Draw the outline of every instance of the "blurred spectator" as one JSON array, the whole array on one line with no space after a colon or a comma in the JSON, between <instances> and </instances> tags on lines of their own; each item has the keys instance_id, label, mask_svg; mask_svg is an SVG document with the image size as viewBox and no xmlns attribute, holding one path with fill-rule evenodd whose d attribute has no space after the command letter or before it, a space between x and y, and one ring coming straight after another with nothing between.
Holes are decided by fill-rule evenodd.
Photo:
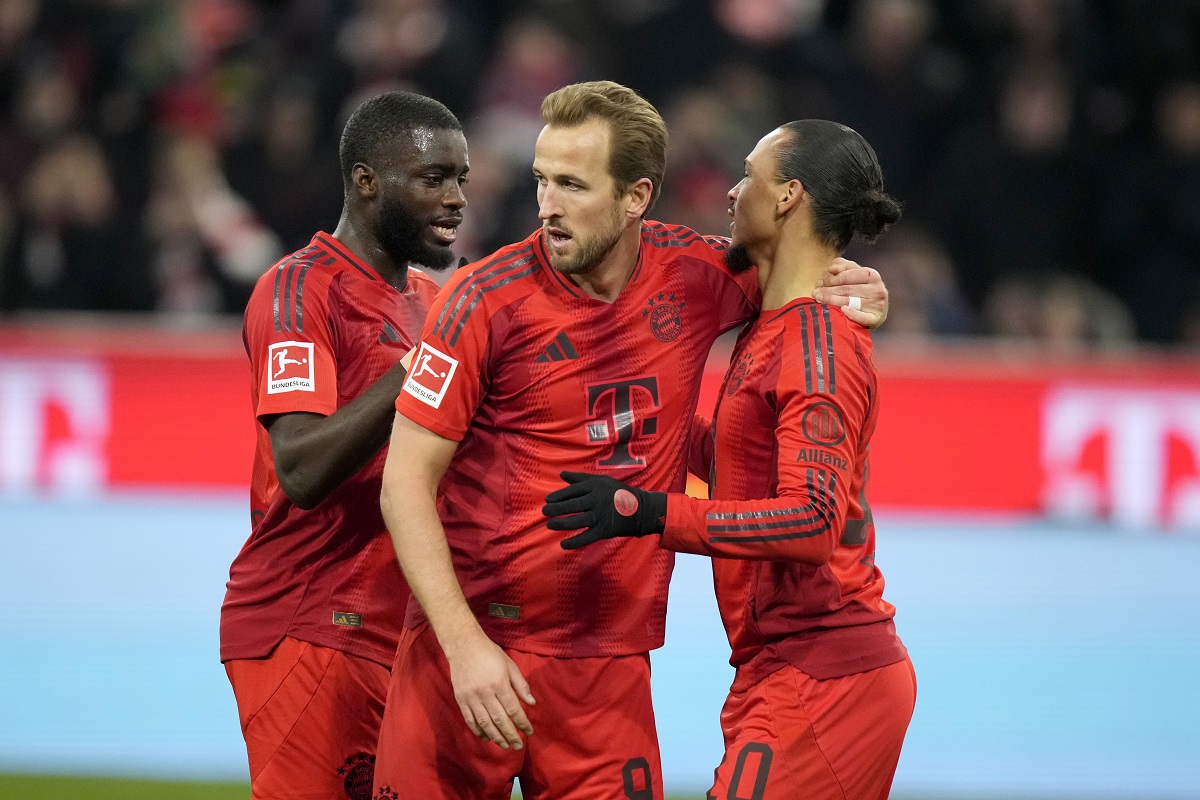
<instances>
[{"instance_id":1,"label":"blurred spectator","mask_svg":"<svg viewBox=\"0 0 1200 800\"><path fill-rule=\"evenodd\" d=\"M984 332L1011 342L1034 343L1039 335L1038 327L1039 323L1038 316L1039 294L1035 279L1021 273L1010 273L999 278L992 286L985 300L983 310Z\"/></svg>"},{"instance_id":2,"label":"blurred spectator","mask_svg":"<svg viewBox=\"0 0 1200 800\"><path fill-rule=\"evenodd\" d=\"M1055 317L1037 316L1049 286L1004 276L1062 270L1121 299L1148 342L1184 342L1195 328L1193 304L1200 299L1200 5L1190 0L981 0L967 4L941 0L521 0L512 4L475 0L92 0L88 2L0 1L0 308L154 309L197 317L239 311L246 284L277 254L336 222L337 162L329 157L347 110L379 90L402 87L437 96L464 119L472 146L471 211L459 247L470 258L525 235L537 224L528 172L544 94L574 80L611 77L643 92L666 114L672 138L665 191L653 215L715 234L728 231L725 195L759 133L792 118L832 118L858 129L878 150L889 190L905 204L907 219L890 242L859 255L886 270L894 296L888 332L937 337L987 329L1054 342L1121 340L1078 322L1068 308L1105 306L1090 289L1065 290Z\"/></svg>"},{"instance_id":3,"label":"blurred spectator","mask_svg":"<svg viewBox=\"0 0 1200 800\"><path fill-rule=\"evenodd\" d=\"M848 252L849 257L871 265L880 271L889 289L889 313L886 325L879 330L879 335L930 338L941 336L962 336L976 332L975 315L958 287L955 269L948 253L932 235L915 220L906 219L895 227L880 243L870 246L855 244Z\"/></svg>"},{"instance_id":4,"label":"blurred spectator","mask_svg":"<svg viewBox=\"0 0 1200 800\"><path fill-rule=\"evenodd\" d=\"M36 160L28 175L15 232L4 263L5 304L22 308L119 310L144 308L146 292L131 255L130 244L136 237L119 218L113 182L98 143L90 137L76 134L59 139Z\"/></svg>"},{"instance_id":5,"label":"blurred spectator","mask_svg":"<svg viewBox=\"0 0 1200 800\"><path fill-rule=\"evenodd\" d=\"M741 161L749 151L734 142L730 109L718 92L711 89L696 89L680 94L663 113L671 134L668 149L668 166L662 194L651 216L687 226L702 233L728 235L729 223L727 193L741 176Z\"/></svg>"},{"instance_id":6,"label":"blurred spectator","mask_svg":"<svg viewBox=\"0 0 1200 800\"><path fill-rule=\"evenodd\" d=\"M1118 298L1082 277L1055 271L1043 273L1015 273L1007 275L996 282L985 304L985 320L988 332L1004 339L1038 344L1048 350L1066 354L1095 350L1109 350L1127 347L1133 343L1135 331L1132 316Z\"/></svg>"},{"instance_id":7,"label":"blurred spectator","mask_svg":"<svg viewBox=\"0 0 1200 800\"><path fill-rule=\"evenodd\" d=\"M78 90L71 76L54 51L47 48L27 47L22 62L13 66L10 112L0 130L0 183L13 195L21 191L27 172L43 144L72 130L78 121Z\"/></svg>"},{"instance_id":8,"label":"blurred spectator","mask_svg":"<svg viewBox=\"0 0 1200 800\"><path fill-rule=\"evenodd\" d=\"M738 60L722 63L715 71L711 85L679 92L663 112L671 134L668 153L668 168L662 197L652 213L657 218L684 225L706 234L727 235L729 230L727 191L742 177L744 159L756 144L763 130L769 130L780 123L779 101L769 76L753 65Z\"/></svg>"},{"instance_id":9,"label":"blurred spectator","mask_svg":"<svg viewBox=\"0 0 1200 800\"><path fill-rule=\"evenodd\" d=\"M258 212L262 220L281 239L284 251L297 250L306 245L315 230L333 231L341 212L342 182L338 161L336 138L322 128L323 116L316 106L315 88L302 80L282 81L273 92L254 132L226 153L224 170L232 189L247 200Z\"/></svg>"},{"instance_id":10,"label":"blurred spectator","mask_svg":"<svg viewBox=\"0 0 1200 800\"><path fill-rule=\"evenodd\" d=\"M769 48L781 44L789 39L809 32L820 24L826 4L825 0L715 0L716 16L721 25L737 38L756 46Z\"/></svg>"},{"instance_id":11,"label":"blurred spectator","mask_svg":"<svg viewBox=\"0 0 1200 800\"><path fill-rule=\"evenodd\" d=\"M488 3L483 0L363 0L350 4L339 4L349 9L349 15L337 35L337 53L344 62L352 67L356 86L389 85L397 81L409 88L415 88L439 99L464 118L485 68L488 52L478 25L480 20L489 18Z\"/></svg>"},{"instance_id":12,"label":"blurred spectator","mask_svg":"<svg viewBox=\"0 0 1200 800\"><path fill-rule=\"evenodd\" d=\"M1099 252L1116 288L1130 301L1141 336L1154 341L1172 341L1179 333L1184 308L1190 298L1200 297L1200 81L1184 80L1171 83L1160 92L1154 119L1155 140L1152 150L1136 152L1104 172L1096 193L1100 216L1095 236L1105 245Z\"/></svg>"},{"instance_id":13,"label":"blurred spectator","mask_svg":"<svg viewBox=\"0 0 1200 800\"><path fill-rule=\"evenodd\" d=\"M1021 59L1041 60L1058 57L1078 42L1077 32L1084 4L1081 0L987 0L978 4L980 14L988 18L996 46Z\"/></svg>"},{"instance_id":14,"label":"blurred spectator","mask_svg":"<svg viewBox=\"0 0 1200 800\"><path fill-rule=\"evenodd\" d=\"M482 139L511 162L526 168L532 163L534 143L542 128L541 105L543 98L556 89L581 78L582 65L578 49L561 31L549 23L534 17L518 17L504 26L500 33L498 49L490 67L481 80L478 120L471 126L470 141Z\"/></svg>"},{"instance_id":15,"label":"blurred spectator","mask_svg":"<svg viewBox=\"0 0 1200 800\"><path fill-rule=\"evenodd\" d=\"M542 128L541 100L554 89L582 78L585 67L579 49L555 24L534 16L520 14L502 25L494 58L480 81L477 116L467 123L472 165L467 196L471 208L464 226L473 239L460 245L460 251L480 257L509 242L522 239L540 224L533 198L531 169L534 144Z\"/></svg>"},{"instance_id":16,"label":"blurred spectator","mask_svg":"<svg viewBox=\"0 0 1200 800\"><path fill-rule=\"evenodd\" d=\"M1179 342L1184 348L1200 355L1200 297L1191 301L1187 306L1181 318Z\"/></svg>"},{"instance_id":17,"label":"blurred spectator","mask_svg":"<svg viewBox=\"0 0 1200 800\"><path fill-rule=\"evenodd\" d=\"M743 60L733 60L720 63L710 82L724 111L718 117L722 130L722 159L739 179L745 158L758 142L764 130L770 130L784 121L779 92L771 75L753 63Z\"/></svg>"},{"instance_id":18,"label":"blurred spectator","mask_svg":"<svg viewBox=\"0 0 1200 800\"><path fill-rule=\"evenodd\" d=\"M11 105L17 72L30 47L29 35L37 23L39 14L39 3L34 0L0 0L0 101L7 106Z\"/></svg>"},{"instance_id":19,"label":"blurred spectator","mask_svg":"<svg viewBox=\"0 0 1200 800\"><path fill-rule=\"evenodd\" d=\"M214 149L199 139L168 140L160 150L144 222L146 234L146 259L155 291L153 309L185 321L196 321L220 313L234 313L243 309L256 277L273 262L272 257L281 248L272 235L248 217L244 205L228 191L217 171ZM248 231L236 233L243 225Z\"/></svg>"},{"instance_id":20,"label":"blurred spectator","mask_svg":"<svg viewBox=\"0 0 1200 800\"><path fill-rule=\"evenodd\" d=\"M884 169L889 192L909 206L920 201L916 194L917 180L926 165L926 154L940 150L948 137L951 110L966 81L965 66L957 54L933 41L937 18L931 0L866 0L855 5L841 58L829 59L822 69L835 89L838 109L836 118L861 133L873 146Z\"/></svg>"},{"instance_id":21,"label":"blurred spectator","mask_svg":"<svg viewBox=\"0 0 1200 800\"><path fill-rule=\"evenodd\" d=\"M188 214L197 234L212 254L223 281L240 288L240 301L222 309L232 311L242 308L256 279L284 253L282 244L274 232L264 226L253 208L230 188L222 172L219 153L207 139L193 136L177 138L167 143L163 157L164 180Z\"/></svg>"},{"instance_id":22,"label":"blurred spectator","mask_svg":"<svg viewBox=\"0 0 1200 800\"><path fill-rule=\"evenodd\" d=\"M471 140L469 156L471 164L467 192L469 210L458 230L455 252L471 261L484 257L505 245L526 236L540 225L530 169L531 163L519 164L492 146L487 137L477 136ZM444 281L451 273L429 273L434 280Z\"/></svg>"},{"instance_id":23,"label":"blurred spectator","mask_svg":"<svg viewBox=\"0 0 1200 800\"><path fill-rule=\"evenodd\" d=\"M1001 88L994 112L996 128L972 128L965 131L951 157L935 172L927 191L934 199L933 211L956 263L963 269L963 286L972 302L980 303L997 275L1051 263L1076 268L1083 262L1078 232L1082 230L1084 204L1081 173L1070 137L1073 115L1073 97L1069 78L1060 64L1027 63L1012 71Z\"/></svg>"}]
</instances>

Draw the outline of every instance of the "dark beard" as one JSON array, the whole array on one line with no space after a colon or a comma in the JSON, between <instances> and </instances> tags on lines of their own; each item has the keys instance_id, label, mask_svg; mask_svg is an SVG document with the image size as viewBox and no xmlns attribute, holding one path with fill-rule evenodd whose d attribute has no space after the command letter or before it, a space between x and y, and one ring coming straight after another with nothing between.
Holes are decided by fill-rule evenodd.
<instances>
[{"instance_id":1,"label":"dark beard","mask_svg":"<svg viewBox=\"0 0 1200 800\"><path fill-rule=\"evenodd\" d=\"M742 274L752 269L754 265L750 258L746 245L737 244L739 245L732 245L724 252L724 262L732 274Z\"/></svg>"},{"instance_id":2,"label":"dark beard","mask_svg":"<svg viewBox=\"0 0 1200 800\"><path fill-rule=\"evenodd\" d=\"M619 230L616 235L608 239L596 239L583 246L576 256L571 262L567 262L551 253L551 266L562 274L567 275L585 275L589 273L605 259L613 249L620 238Z\"/></svg>"},{"instance_id":3,"label":"dark beard","mask_svg":"<svg viewBox=\"0 0 1200 800\"><path fill-rule=\"evenodd\" d=\"M550 250L551 266L562 275L586 275L596 268L609 255L620 239L623 232L620 226L619 214L614 213L611 229L601 232L589 241L581 244L580 249L573 259L567 260L557 256ZM557 221L551 219L551 224Z\"/></svg>"},{"instance_id":4,"label":"dark beard","mask_svg":"<svg viewBox=\"0 0 1200 800\"><path fill-rule=\"evenodd\" d=\"M455 261L452 248L431 246L421 237L425 226L406 210L402 203L395 199L385 198L380 201L379 215L374 233L382 249L398 265L414 262L430 270L439 271L446 269Z\"/></svg>"}]
</instances>

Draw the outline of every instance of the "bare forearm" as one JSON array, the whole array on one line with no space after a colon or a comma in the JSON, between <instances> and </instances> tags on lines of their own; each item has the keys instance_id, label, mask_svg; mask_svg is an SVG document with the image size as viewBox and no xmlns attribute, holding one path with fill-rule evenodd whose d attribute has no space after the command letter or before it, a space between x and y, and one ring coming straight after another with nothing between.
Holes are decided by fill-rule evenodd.
<instances>
[{"instance_id":1,"label":"bare forearm","mask_svg":"<svg viewBox=\"0 0 1200 800\"><path fill-rule=\"evenodd\" d=\"M437 488L455 449L456 443L442 439L398 415L394 415L395 423L383 478L381 509L399 562L414 596L432 625L444 649L448 651L458 642L484 635L468 605L455 572L445 532L437 513L436 500Z\"/></svg>"},{"instance_id":2,"label":"bare forearm","mask_svg":"<svg viewBox=\"0 0 1200 800\"><path fill-rule=\"evenodd\" d=\"M395 492L385 483L382 504L384 518L390 532L396 554L409 586L445 649L457 642L482 632L466 601L454 569L446 537L437 515L434 500L422 491Z\"/></svg>"},{"instance_id":3,"label":"bare forearm","mask_svg":"<svg viewBox=\"0 0 1200 800\"><path fill-rule=\"evenodd\" d=\"M394 415L394 403L406 377L403 368L397 364L358 397L328 417L307 414L287 415L272 422L271 435L280 483L290 500L303 508L312 508L328 496L379 452L388 440Z\"/></svg>"}]
</instances>

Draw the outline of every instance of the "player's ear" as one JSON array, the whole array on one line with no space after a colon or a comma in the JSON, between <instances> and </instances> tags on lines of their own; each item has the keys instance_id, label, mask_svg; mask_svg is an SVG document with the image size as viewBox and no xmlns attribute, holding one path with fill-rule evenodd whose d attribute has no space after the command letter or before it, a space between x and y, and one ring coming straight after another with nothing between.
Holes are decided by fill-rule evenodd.
<instances>
[{"instance_id":1,"label":"player's ear","mask_svg":"<svg viewBox=\"0 0 1200 800\"><path fill-rule=\"evenodd\" d=\"M628 202L626 213L631 219L641 219L646 213L653 195L653 182L648 178L641 178L628 187L625 194Z\"/></svg>"},{"instance_id":2,"label":"player's ear","mask_svg":"<svg viewBox=\"0 0 1200 800\"><path fill-rule=\"evenodd\" d=\"M378 177L373 169L369 165L359 162L352 167L351 180L353 189L358 193L359 197L365 199L372 198L377 194L379 187Z\"/></svg>"},{"instance_id":3,"label":"player's ear","mask_svg":"<svg viewBox=\"0 0 1200 800\"><path fill-rule=\"evenodd\" d=\"M777 215L782 216L786 214L802 202L806 194L803 184L797 179L792 179L781 186L778 196L777 203Z\"/></svg>"}]
</instances>

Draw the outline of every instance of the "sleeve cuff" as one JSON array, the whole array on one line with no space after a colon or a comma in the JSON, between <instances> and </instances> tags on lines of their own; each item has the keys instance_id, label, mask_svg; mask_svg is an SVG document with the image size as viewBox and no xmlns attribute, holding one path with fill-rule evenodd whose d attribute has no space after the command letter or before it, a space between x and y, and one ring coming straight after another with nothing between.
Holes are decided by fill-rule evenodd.
<instances>
[{"instance_id":1,"label":"sleeve cuff","mask_svg":"<svg viewBox=\"0 0 1200 800\"><path fill-rule=\"evenodd\" d=\"M703 526L703 512L698 510L696 500L686 495L672 493L667 496L667 507L666 522L659 545L672 551L699 554L706 554L701 529L697 524L696 516L699 512L699 524Z\"/></svg>"}]
</instances>

